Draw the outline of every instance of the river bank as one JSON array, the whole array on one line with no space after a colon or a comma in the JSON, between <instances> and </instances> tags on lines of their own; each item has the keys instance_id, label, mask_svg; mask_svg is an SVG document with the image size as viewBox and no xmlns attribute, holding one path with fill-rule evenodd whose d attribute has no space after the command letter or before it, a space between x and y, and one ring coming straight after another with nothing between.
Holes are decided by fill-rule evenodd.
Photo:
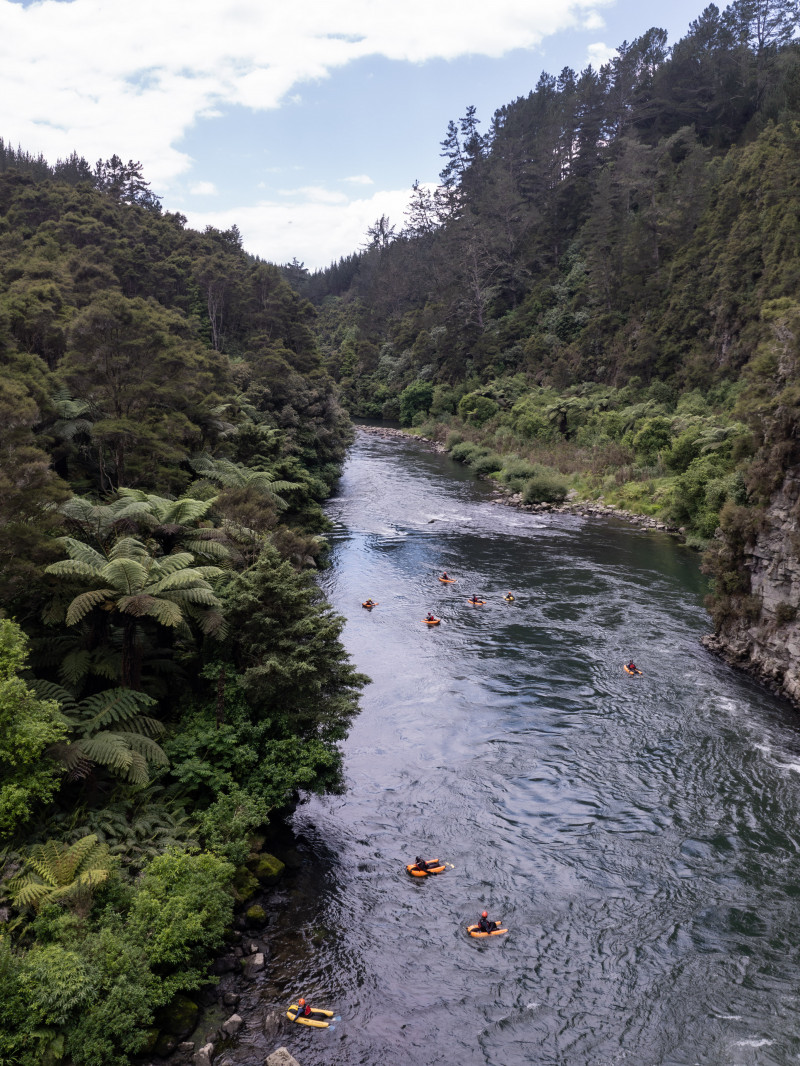
<instances>
[{"instance_id":1,"label":"river bank","mask_svg":"<svg viewBox=\"0 0 800 1066\"><path fill-rule=\"evenodd\" d=\"M670 525L651 516L637 513L601 500L582 500L568 497L564 503L525 503L522 493L514 493L491 481L497 504L529 513L550 514L572 514L587 517L613 517L645 529L666 533L681 541L685 541L685 529ZM373 436L415 441L440 454L447 454L447 450L441 442L405 429L395 427L358 424L357 430Z\"/></svg>"}]
</instances>

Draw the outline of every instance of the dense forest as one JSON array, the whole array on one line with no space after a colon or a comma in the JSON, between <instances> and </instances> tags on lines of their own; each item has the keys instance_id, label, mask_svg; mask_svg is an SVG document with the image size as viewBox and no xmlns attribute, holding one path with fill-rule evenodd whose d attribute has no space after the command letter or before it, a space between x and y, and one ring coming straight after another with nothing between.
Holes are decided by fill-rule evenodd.
<instances>
[{"instance_id":1,"label":"dense forest","mask_svg":"<svg viewBox=\"0 0 800 1066\"><path fill-rule=\"evenodd\" d=\"M352 670L339 640L342 623L321 600L312 571L325 560L323 508L351 437L347 413L394 420L445 442L451 455L531 502L597 498L669 520L706 551L715 622L759 612L744 558L787 471L800 464L797 366L800 319L800 49L797 4L788 0L736 0L725 11L710 4L672 48L659 28L623 45L602 68L543 75L531 93L498 110L484 132L474 107L445 131L439 185L414 184L404 222L377 219L362 249L311 275L297 262L280 268L245 254L239 230L193 232L151 192L140 163L113 157L92 166L76 154L54 164L0 141L0 997L0 1066L123 1064L157 1042L166 1010L208 981L207 964L266 859L257 852L259 832L304 791L336 790L341 784L340 748L366 679ZM795 619L798 605L784 604L770 620L776 627Z\"/></svg>"},{"instance_id":2,"label":"dense forest","mask_svg":"<svg viewBox=\"0 0 800 1066\"><path fill-rule=\"evenodd\" d=\"M326 522L321 507L339 471L351 430L314 340L314 308L287 285L277 269L244 253L238 230L191 232L180 215L164 213L142 176L142 165L115 157L92 168L76 155L53 166L0 144L0 921L0 1064L120 1064L155 1044L169 1008L208 981L208 965L230 926L235 906L271 868L256 835L301 792L340 788L340 749L365 679L351 668L339 639L342 622L323 601L311 574L324 557Z\"/></svg>"},{"instance_id":3,"label":"dense forest","mask_svg":"<svg viewBox=\"0 0 800 1066\"><path fill-rule=\"evenodd\" d=\"M710 4L672 48L659 28L623 45L602 69L543 74L530 94L499 109L483 133L474 107L449 125L442 143L443 168L437 188L415 184L402 226L383 216L370 228L365 247L313 276L294 263L284 274L320 308L320 338L329 365L354 415L395 419L445 441L454 456L533 501L562 500L569 492L663 517L701 547L716 537L708 561L717 588L711 604L718 622L731 610L751 609L741 547L756 536L765 503L798 453L797 345L800 328L800 48L797 5L787 0L737 0L723 12Z\"/></svg>"}]
</instances>

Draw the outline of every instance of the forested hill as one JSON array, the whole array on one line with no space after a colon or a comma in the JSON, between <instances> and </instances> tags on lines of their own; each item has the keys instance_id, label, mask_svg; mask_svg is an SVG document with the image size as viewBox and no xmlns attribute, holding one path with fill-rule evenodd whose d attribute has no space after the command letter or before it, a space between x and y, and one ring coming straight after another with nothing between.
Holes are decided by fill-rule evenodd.
<instances>
[{"instance_id":1,"label":"forested hill","mask_svg":"<svg viewBox=\"0 0 800 1066\"><path fill-rule=\"evenodd\" d=\"M292 265L286 275L321 308L318 326L326 357L352 413L398 419L446 442L452 455L535 503L562 500L569 492L663 518L698 544L714 544L707 560L715 589L709 603L720 634L737 632L735 654L746 662L758 656L749 637L755 625L784 649L800 605L800 538L789 520L769 520L769 504L786 480L798 481L800 411L796 372L800 329L800 58L797 4L788 0L737 0L723 12L710 4L672 48L659 28L619 47L617 55L601 69L544 74L529 94L499 109L485 128L472 107L446 130L439 186L415 185L403 224L382 217L369 229L367 246L313 276ZM800 699L800 675L785 654L761 663L761 672ZM762 587L761 570L785 575L774 587ZM776 562L775 543L786 544L788 556ZM795 514L792 489L782 513ZM763 547L769 525L772 548Z\"/></svg>"},{"instance_id":2,"label":"forested hill","mask_svg":"<svg viewBox=\"0 0 800 1066\"><path fill-rule=\"evenodd\" d=\"M182 216L163 212L137 165L114 158L92 169L77 155L55 166L0 144L0 1062L32 1066L46 1062L109 1066L154 1048L164 1055L198 1015L187 994L208 983L208 965L231 925L234 906L281 865L258 851L273 810L291 806L300 791L340 787L340 750L365 679L354 671L339 640L342 622L324 603L310 572L325 551L322 503L337 475L351 431L316 345L313 307L286 284L278 269L244 253L238 231L189 231Z\"/></svg>"},{"instance_id":3,"label":"forested hill","mask_svg":"<svg viewBox=\"0 0 800 1066\"><path fill-rule=\"evenodd\" d=\"M617 57L600 69L543 74L530 94L498 110L484 133L472 107L458 123L451 122L441 148L445 164L437 190L416 186L401 228L383 218L370 231L367 248L299 282L317 304L327 301L330 356L355 410L380 415L379 404L414 379L451 385L473 375L481 382L519 371L558 389L583 381L623 384L634 374L646 385L656 377L683 388L706 387L741 371L764 332L759 322L763 301L796 297L798 144L800 97L800 44L795 40L797 7L786 0L739 0L722 13L711 4L671 50L659 28L620 46Z\"/></svg>"}]
</instances>

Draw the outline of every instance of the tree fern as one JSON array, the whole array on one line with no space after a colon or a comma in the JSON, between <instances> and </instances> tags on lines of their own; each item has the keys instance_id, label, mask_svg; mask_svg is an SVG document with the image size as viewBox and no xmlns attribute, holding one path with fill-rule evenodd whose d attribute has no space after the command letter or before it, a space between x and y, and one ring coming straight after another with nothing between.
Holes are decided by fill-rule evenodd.
<instances>
[{"instance_id":1,"label":"tree fern","mask_svg":"<svg viewBox=\"0 0 800 1066\"><path fill-rule=\"evenodd\" d=\"M44 844L32 846L23 857L26 870L7 881L7 887L10 896L17 908L31 908L38 911L44 903L63 901L74 905L84 903L90 898L92 889L107 879L112 863L108 846L100 842L95 835L88 835L70 845L59 841L49 840Z\"/></svg>"},{"instance_id":2,"label":"tree fern","mask_svg":"<svg viewBox=\"0 0 800 1066\"><path fill-rule=\"evenodd\" d=\"M66 625L77 625L98 607L123 618L122 681L130 687L138 687L141 657L136 637L136 620L148 616L166 627L179 628L186 622L185 611L190 605L193 609L193 619L198 617L197 609L203 606L210 615L202 627L205 632L214 633L220 630L218 610L221 604L210 583L224 572L218 566L194 566L194 557L187 551L157 558L141 540L122 536L102 554L85 545L81 547L73 538L62 538L61 542L72 558L49 565L47 572L70 580L102 587L86 589L74 596L66 608ZM183 573L177 588L170 586L168 578L178 573Z\"/></svg>"},{"instance_id":3,"label":"tree fern","mask_svg":"<svg viewBox=\"0 0 800 1066\"><path fill-rule=\"evenodd\" d=\"M70 743L54 745L51 753L62 760L67 768L69 777L75 780L88 776L93 766L103 766L113 774L137 785L148 784L150 767L163 767L169 764L161 746L153 738L163 734L165 728L158 720L141 712L156 702L143 693L124 688L116 688L90 696L79 703L70 691L51 682L37 681L33 686L40 697L57 701L70 731Z\"/></svg>"}]
</instances>

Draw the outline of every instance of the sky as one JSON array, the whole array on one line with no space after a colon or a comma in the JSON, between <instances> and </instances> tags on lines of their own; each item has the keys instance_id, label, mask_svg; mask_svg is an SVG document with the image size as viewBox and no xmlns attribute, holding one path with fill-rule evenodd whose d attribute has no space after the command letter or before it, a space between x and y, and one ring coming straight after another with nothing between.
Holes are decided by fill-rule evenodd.
<instances>
[{"instance_id":1,"label":"sky","mask_svg":"<svg viewBox=\"0 0 800 1066\"><path fill-rule=\"evenodd\" d=\"M443 164L440 145L450 120L458 120L474 104L485 130L497 108L533 90L541 72L602 65L623 40L632 40L652 26L666 28L671 43L682 37L706 0L543 0L203 0L0 0L0 138L54 162L75 150L91 162L114 154L140 162L165 210L183 212L193 228L239 226L246 250L278 264L298 260L314 271L364 246L367 227L384 214L400 230L413 182L435 183Z\"/></svg>"}]
</instances>

